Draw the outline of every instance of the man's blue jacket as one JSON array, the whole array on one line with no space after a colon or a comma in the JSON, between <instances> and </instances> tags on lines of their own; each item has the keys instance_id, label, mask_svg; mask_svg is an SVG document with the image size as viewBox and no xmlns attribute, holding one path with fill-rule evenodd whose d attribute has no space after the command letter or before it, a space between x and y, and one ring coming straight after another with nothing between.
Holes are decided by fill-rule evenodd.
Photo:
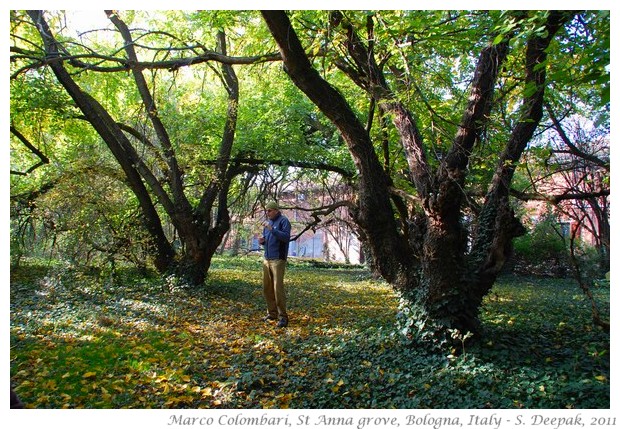
<instances>
[{"instance_id":1,"label":"man's blue jacket","mask_svg":"<svg viewBox=\"0 0 620 429\"><path fill-rule=\"evenodd\" d=\"M265 259L270 260L280 259L285 260L287 259L291 230L291 225L288 219L280 213L274 220L270 220L268 221L272 228L271 230L265 227L263 233L265 239L264 250Z\"/></svg>"}]
</instances>

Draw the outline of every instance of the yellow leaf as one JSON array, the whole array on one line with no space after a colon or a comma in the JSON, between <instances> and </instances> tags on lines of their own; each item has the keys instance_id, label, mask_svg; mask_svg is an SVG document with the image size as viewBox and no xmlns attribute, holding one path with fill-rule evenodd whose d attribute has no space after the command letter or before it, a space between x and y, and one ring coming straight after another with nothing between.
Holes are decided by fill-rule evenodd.
<instances>
[{"instance_id":1,"label":"yellow leaf","mask_svg":"<svg viewBox=\"0 0 620 429\"><path fill-rule=\"evenodd\" d=\"M86 378L92 378L96 376L96 372L87 372L81 377Z\"/></svg>"},{"instance_id":2,"label":"yellow leaf","mask_svg":"<svg viewBox=\"0 0 620 429\"><path fill-rule=\"evenodd\" d=\"M262 408L265 409L275 408L276 406L275 401L269 400L263 402Z\"/></svg>"},{"instance_id":3,"label":"yellow leaf","mask_svg":"<svg viewBox=\"0 0 620 429\"><path fill-rule=\"evenodd\" d=\"M280 406L280 408L288 408L288 404L292 399L294 394L290 393L285 393L287 394L280 394L276 396L277 400L281 401Z\"/></svg>"},{"instance_id":4,"label":"yellow leaf","mask_svg":"<svg viewBox=\"0 0 620 429\"><path fill-rule=\"evenodd\" d=\"M45 403L45 402L49 401L49 396L47 395L43 395L39 397L36 402L39 404Z\"/></svg>"},{"instance_id":5,"label":"yellow leaf","mask_svg":"<svg viewBox=\"0 0 620 429\"><path fill-rule=\"evenodd\" d=\"M594 377L596 378L595 379L602 382L608 381L607 380L606 376L602 375L598 375Z\"/></svg>"}]
</instances>

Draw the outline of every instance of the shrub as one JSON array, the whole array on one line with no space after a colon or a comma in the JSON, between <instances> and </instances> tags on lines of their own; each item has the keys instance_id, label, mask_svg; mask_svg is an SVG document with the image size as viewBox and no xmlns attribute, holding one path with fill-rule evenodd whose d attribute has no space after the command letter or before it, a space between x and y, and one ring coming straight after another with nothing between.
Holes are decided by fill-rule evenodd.
<instances>
[{"instance_id":1,"label":"shrub","mask_svg":"<svg viewBox=\"0 0 620 429\"><path fill-rule=\"evenodd\" d=\"M542 260L557 259L565 258L566 246L564 239L559 228L559 223L556 217L552 214L548 214L532 226L534 228L527 234L514 240L514 244L515 254L522 257L530 262L538 262Z\"/></svg>"},{"instance_id":2,"label":"shrub","mask_svg":"<svg viewBox=\"0 0 620 429\"><path fill-rule=\"evenodd\" d=\"M562 276L566 275L569 265L567 249L567 243L563 237L559 222L553 214L548 214L537 222L533 226L529 233L514 240L514 257L516 261L515 271L533 274L539 274L557 276Z\"/></svg>"}]
</instances>

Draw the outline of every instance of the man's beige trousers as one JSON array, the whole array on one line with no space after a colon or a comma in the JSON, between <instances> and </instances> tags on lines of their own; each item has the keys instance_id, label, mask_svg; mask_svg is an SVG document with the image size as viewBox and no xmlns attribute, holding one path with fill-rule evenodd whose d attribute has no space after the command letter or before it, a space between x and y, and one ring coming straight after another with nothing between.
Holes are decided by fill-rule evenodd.
<instances>
[{"instance_id":1,"label":"man's beige trousers","mask_svg":"<svg viewBox=\"0 0 620 429\"><path fill-rule=\"evenodd\" d=\"M286 260L279 259L275 260L263 260L263 278L264 294L267 305L268 315L272 318L284 318L288 319L286 308L286 293L284 283L284 277L286 265Z\"/></svg>"}]
</instances>

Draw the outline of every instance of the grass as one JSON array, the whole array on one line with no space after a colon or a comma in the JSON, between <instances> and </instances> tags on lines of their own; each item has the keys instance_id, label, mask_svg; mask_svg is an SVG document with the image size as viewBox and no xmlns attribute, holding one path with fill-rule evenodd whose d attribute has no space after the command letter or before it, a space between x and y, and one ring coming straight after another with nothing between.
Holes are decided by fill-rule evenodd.
<instances>
[{"instance_id":1,"label":"grass","mask_svg":"<svg viewBox=\"0 0 620 429\"><path fill-rule=\"evenodd\" d=\"M299 261L289 263L287 278L291 324L284 331L259 321L265 312L260 283L260 259L252 258L216 258L205 286L199 290L169 289L165 281L155 276L145 277L126 269L114 277L58 265L50 268L31 263L11 272L11 382L21 399L31 408L472 408L608 408L610 403L610 378L609 337L591 324L588 304L573 281L504 277L485 300L482 315L486 329L484 340L458 357L432 354L405 347L393 329L398 300L389 285L373 280L363 268L326 268ZM601 288L594 291L603 308L609 309L609 289Z\"/></svg>"}]
</instances>

